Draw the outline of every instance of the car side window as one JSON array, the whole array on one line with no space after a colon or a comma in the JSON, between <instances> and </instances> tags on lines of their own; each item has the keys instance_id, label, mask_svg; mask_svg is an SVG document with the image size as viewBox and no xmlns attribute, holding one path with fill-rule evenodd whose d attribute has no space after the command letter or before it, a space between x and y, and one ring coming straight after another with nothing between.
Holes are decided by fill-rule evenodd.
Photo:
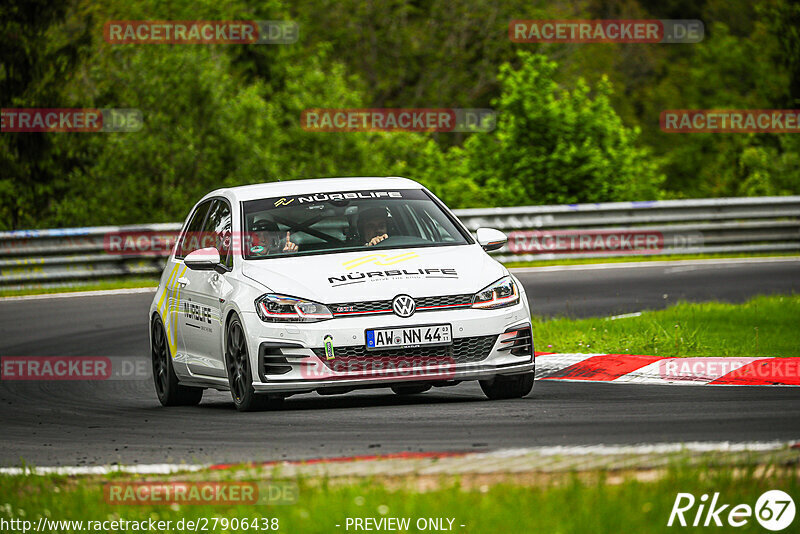
<instances>
[{"instance_id":1,"label":"car side window","mask_svg":"<svg viewBox=\"0 0 800 534\"><path fill-rule=\"evenodd\" d=\"M216 199L211 207L202 232L211 241L205 246L212 246L218 249L220 257L220 262L228 268L231 269L233 265L232 248L232 223L231 210L227 202L223 200Z\"/></svg>"},{"instance_id":2,"label":"car side window","mask_svg":"<svg viewBox=\"0 0 800 534\"><path fill-rule=\"evenodd\" d=\"M175 258L182 259L188 254L203 247L203 240L201 234L202 227L212 202L213 201L209 200L198 205L189 221L183 234L182 234L176 251Z\"/></svg>"}]
</instances>

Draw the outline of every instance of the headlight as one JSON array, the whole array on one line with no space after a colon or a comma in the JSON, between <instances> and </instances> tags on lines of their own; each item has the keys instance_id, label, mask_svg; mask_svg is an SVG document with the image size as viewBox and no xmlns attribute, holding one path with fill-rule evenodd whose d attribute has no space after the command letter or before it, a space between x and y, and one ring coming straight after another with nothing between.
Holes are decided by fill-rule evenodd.
<instances>
[{"instance_id":1,"label":"headlight","mask_svg":"<svg viewBox=\"0 0 800 534\"><path fill-rule=\"evenodd\" d=\"M332 313L325 305L310 301L290 296L274 294L266 294L255 300L257 314L263 321L274 322L315 322L333 318Z\"/></svg>"},{"instance_id":2,"label":"headlight","mask_svg":"<svg viewBox=\"0 0 800 534\"><path fill-rule=\"evenodd\" d=\"M474 295L472 303L472 308L494 309L515 305L519 302L519 295L516 285L510 276L506 276L490 285Z\"/></svg>"}]
</instances>

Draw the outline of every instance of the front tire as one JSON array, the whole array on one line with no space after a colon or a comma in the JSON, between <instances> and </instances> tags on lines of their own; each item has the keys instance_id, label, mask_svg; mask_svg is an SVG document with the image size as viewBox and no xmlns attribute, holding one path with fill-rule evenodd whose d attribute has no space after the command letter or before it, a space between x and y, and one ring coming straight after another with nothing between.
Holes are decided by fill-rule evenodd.
<instances>
[{"instance_id":1,"label":"front tire","mask_svg":"<svg viewBox=\"0 0 800 534\"><path fill-rule=\"evenodd\" d=\"M163 406L191 406L199 404L203 395L203 388L183 386L179 383L172 364L172 360L164 326L160 317L156 316L152 323L151 334L151 354L154 382L157 395L160 402Z\"/></svg>"},{"instance_id":2,"label":"front tire","mask_svg":"<svg viewBox=\"0 0 800 534\"><path fill-rule=\"evenodd\" d=\"M489 399L494 400L522 398L531 392L534 381L534 372L507 376L499 375L489 380L480 380L480 386L484 393Z\"/></svg>"},{"instance_id":3,"label":"front tire","mask_svg":"<svg viewBox=\"0 0 800 534\"><path fill-rule=\"evenodd\" d=\"M234 316L229 322L226 330L225 359L231 394L236 409L241 412L265 410L280 405L282 398L273 398L265 394L257 394L253 387L252 374L247 346L247 342L241 322L238 316Z\"/></svg>"}]
</instances>

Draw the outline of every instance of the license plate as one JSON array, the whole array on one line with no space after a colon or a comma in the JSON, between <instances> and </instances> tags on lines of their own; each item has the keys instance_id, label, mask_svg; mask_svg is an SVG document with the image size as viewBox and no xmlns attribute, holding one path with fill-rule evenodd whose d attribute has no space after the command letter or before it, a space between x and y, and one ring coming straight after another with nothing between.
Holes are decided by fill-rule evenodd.
<instances>
[{"instance_id":1,"label":"license plate","mask_svg":"<svg viewBox=\"0 0 800 534\"><path fill-rule=\"evenodd\" d=\"M451 325L445 324L443 325L435 325L415 327L374 329L366 331L366 349L371 350L390 348L407 348L420 346L443 345L452 344Z\"/></svg>"}]
</instances>

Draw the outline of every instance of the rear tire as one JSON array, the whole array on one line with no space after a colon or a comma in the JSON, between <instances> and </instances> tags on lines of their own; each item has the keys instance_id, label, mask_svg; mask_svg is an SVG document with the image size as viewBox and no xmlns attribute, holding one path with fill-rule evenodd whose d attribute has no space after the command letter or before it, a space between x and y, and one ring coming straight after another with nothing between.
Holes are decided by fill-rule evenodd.
<instances>
[{"instance_id":1,"label":"rear tire","mask_svg":"<svg viewBox=\"0 0 800 534\"><path fill-rule=\"evenodd\" d=\"M226 329L225 359L231 394L236 409L241 412L259 411L277 407L282 404L283 397L271 397L266 394L256 394L252 384L252 375L246 339L240 319L234 315Z\"/></svg>"},{"instance_id":2,"label":"rear tire","mask_svg":"<svg viewBox=\"0 0 800 534\"><path fill-rule=\"evenodd\" d=\"M533 386L535 374L532 371L527 373L507 376L499 375L489 380L480 380L480 386L484 393L489 399L494 400L522 398L531 392Z\"/></svg>"},{"instance_id":3,"label":"rear tire","mask_svg":"<svg viewBox=\"0 0 800 534\"><path fill-rule=\"evenodd\" d=\"M429 390L433 387L428 384L421 384L419 385L397 386L392 386L391 389L395 394L400 395L407 395L420 394Z\"/></svg>"},{"instance_id":4,"label":"rear tire","mask_svg":"<svg viewBox=\"0 0 800 534\"><path fill-rule=\"evenodd\" d=\"M172 359L163 323L160 317L156 316L152 323L151 334L151 353L154 383L158 399L163 406L191 406L199 404L203 395L203 388L184 386L180 385L172 364Z\"/></svg>"}]
</instances>

